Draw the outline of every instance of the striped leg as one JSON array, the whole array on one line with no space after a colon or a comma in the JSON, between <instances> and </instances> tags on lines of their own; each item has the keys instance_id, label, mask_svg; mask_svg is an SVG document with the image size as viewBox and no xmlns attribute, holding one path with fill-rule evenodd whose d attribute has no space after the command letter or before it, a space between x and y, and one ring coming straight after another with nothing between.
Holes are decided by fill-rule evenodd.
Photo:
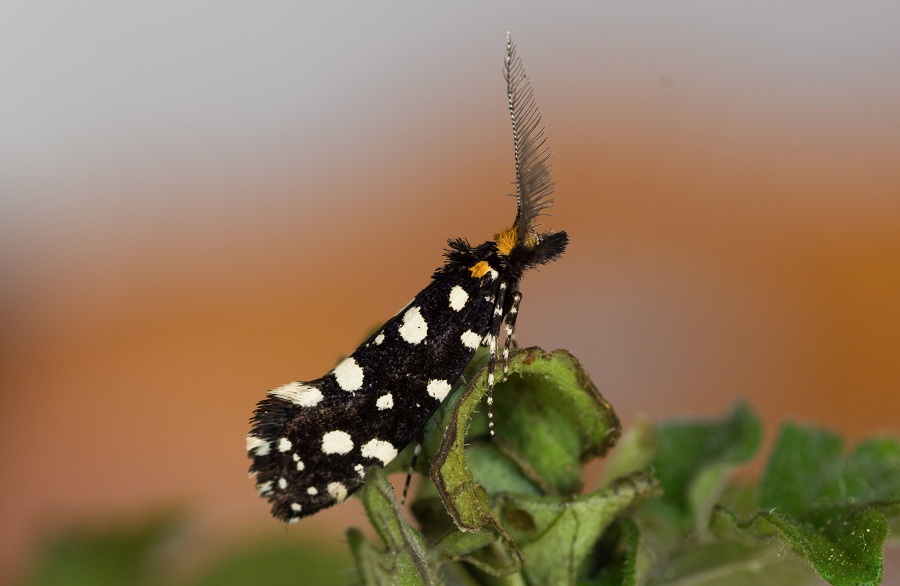
<instances>
[{"instance_id":1,"label":"striped leg","mask_svg":"<svg viewBox=\"0 0 900 586\"><path fill-rule=\"evenodd\" d=\"M515 344L514 339L514 333L518 309L522 299L522 293L516 290L511 296L511 303L510 308L506 317L505 334L505 340L503 356L503 378L504 382L508 378L509 370L509 362L510 348Z\"/></svg>"},{"instance_id":2,"label":"striped leg","mask_svg":"<svg viewBox=\"0 0 900 586\"><path fill-rule=\"evenodd\" d=\"M401 507L405 505L409 489L411 484L411 480L417 461L422 449L421 439L417 439L413 455L411 459L410 464L405 482L401 500Z\"/></svg>"},{"instance_id":3,"label":"striped leg","mask_svg":"<svg viewBox=\"0 0 900 586\"><path fill-rule=\"evenodd\" d=\"M497 355L497 345L500 328L504 319L503 310L505 302L506 292L508 286L506 282L501 282L499 286L496 300L488 334L489 357L488 366L488 395L487 399L488 407L488 415L490 436L494 436L493 407L493 394L495 379L494 374Z\"/></svg>"}]
</instances>

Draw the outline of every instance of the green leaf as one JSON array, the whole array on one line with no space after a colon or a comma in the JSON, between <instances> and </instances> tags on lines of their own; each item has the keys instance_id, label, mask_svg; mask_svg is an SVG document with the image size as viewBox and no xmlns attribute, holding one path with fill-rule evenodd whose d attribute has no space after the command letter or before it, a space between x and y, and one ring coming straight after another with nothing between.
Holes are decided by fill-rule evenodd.
<instances>
[{"instance_id":1,"label":"green leaf","mask_svg":"<svg viewBox=\"0 0 900 586\"><path fill-rule=\"evenodd\" d=\"M522 494L539 495L542 491L523 475L520 467L508 456L495 445L484 441L467 446L466 451L467 461L476 482L485 488L489 494L497 494L501 492L508 492Z\"/></svg>"},{"instance_id":2,"label":"green leaf","mask_svg":"<svg viewBox=\"0 0 900 586\"><path fill-rule=\"evenodd\" d=\"M575 584L591 568L588 558L600 537L619 515L655 493L658 487L656 479L644 472L620 479L608 487L587 495L581 495L568 498L549 496L502 495L498 504L503 524L524 554L526 562L522 572L530 585L550 584L557 585Z\"/></svg>"},{"instance_id":3,"label":"green leaf","mask_svg":"<svg viewBox=\"0 0 900 586\"><path fill-rule=\"evenodd\" d=\"M835 585L879 584L883 575L882 552L889 529L889 521L900 517L900 442L887 439L875 439L864 442L852 453L845 457L842 453L843 443L839 436L822 430L788 424L782 430L762 480L760 495L760 512L746 523L738 523L734 516L724 511L720 513L723 518L760 536L775 535L810 562L823 578Z\"/></svg>"},{"instance_id":4,"label":"green leaf","mask_svg":"<svg viewBox=\"0 0 900 586\"><path fill-rule=\"evenodd\" d=\"M668 508L668 512L659 511L677 525L682 532L705 531L711 511L734 467L749 460L758 450L762 441L762 427L757 415L744 403L735 406L730 413L722 419L709 421L675 421L658 425L656 433L658 451L653 463L655 473L663 488L662 504Z\"/></svg>"},{"instance_id":5,"label":"green leaf","mask_svg":"<svg viewBox=\"0 0 900 586\"><path fill-rule=\"evenodd\" d=\"M386 554L366 540L362 532L354 527L348 530L347 534L348 544L356 563L356 571L362 585L390 585L390 570L384 567Z\"/></svg>"},{"instance_id":6,"label":"green leaf","mask_svg":"<svg viewBox=\"0 0 900 586\"><path fill-rule=\"evenodd\" d=\"M828 432L801 428L793 425L785 425L768 462L761 485L760 508L777 508L781 513L802 514L817 505L835 504L841 500L843 468L841 451L844 443L839 436ZM838 465L840 469L836 470L831 469L833 465Z\"/></svg>"},{"instance_id":7,"label":"green leaf","mask_svg":"<svg viewBox=\"0 0 900 586\"><path fill-rule=\"evenodd\" d=\"M645 418L639 416L625 432L615 449L611 454L603 468L602 485L608 485L614 480L642 470L650 469L659 449L656 432L652 424Z\"/></svg>"},{"instance_id":8,"label":"green leaf","mask_svg":"<svg viewBox=\"0 0 900 586\"><path fill-rule=\"evenodd\" d=\"M548 353L535 347L514 352L510 357L509 378L496 389L494 398L495 436L492 441L520 466L524 474L546 494L567 495L579 492L583 483L582 464L595 457L604 455L620 436L619 421L609 403L603 398L575 357L563 349Z\"/></svg>"},{"instance_id":9,"label":"green leaf","mask_svg":"<svg viewBox=\"0 0 900 586\"><path fill-rule=\"evenodd\" d=\"M455 531L448 532L431 547L432 554L442 563L448 561L465 562L488 575L496 577L512 576L522 568L522 560L518 549L509 544L508 537L492 528L487 527L476 532L466 533Z\"/></svg>"},{"instance_id":10,"label":"green leaf","mask_svg":"<svg viewBox=\"0 0 900 586\"><path fill-rule=\"evenodd\" d=\"M411 502L410 509L422 532L427 541L432 542L438 540L444 535L457 529L452 519L449 515L433 482L426 477L421 479Z\"/></svg>"},{"instance_id":11,"label":"green leaf","mask_svg":"<svg viewBox=\"0 0 900 586\"><path fill-rule=\"evenodd\" d=\"M900 443L891 439L872 439L861 443L854 452L845 458L842 454L844 441L835 434L823 430L787 424L782 430L766 469L761 485L760 508L778 508L781 512L801 514L814 508L834 504L857 504L897 501L900 491Z\"/></svg>"},{"instance_id":12,"label":"green leaf","mask_svg":"<svg viewBox=\"0 0 900 586\"><path fill-rule=\"evenodd\" d=\"M420 484L411 507L412 512L422 528L423 534L429 543L431 557L441 568L442 578L446 583L447 579L444 575L449 569L445 562L463 561L492 576L507 576L515 573L521 568L522 560L518 550L506 534L491 526L487 526L475 532L461 532L457 530L444 505L434 484L426 478ZM491 458L491 453L487 450L476 450L482 457ZM491 448L486 444L482 445L486 448Z\"/></svg>"},{"instance_id":13,"label":"green leaf","mask_svg":"<svg viewBox=\"0 0 900 586\"><path fill-rule=\"evenodd\" d=\"M421 483L413 510L429 543L426 557L424 539L390 513L387 532L410 567L441 568L441 579L450 584L578 584L582 586L804 584L813 577L812 567L834 585L877 584L882 578L882 549L891 527L900 528L900 443L889 439L869 439L846 457L838 435L789 425L781 433L761 484L727 484L733 469L755 455L763 439L759 419L748 406L740 404L719 420L667 422L654 428L640 421L631 428L604 471L607 487L587 495L578 495L584 461L609 449L620 433L615 415L569 353L527 349L512 356L509 380L495 388L496 437L488 436L484 406L487 372L469 373L473 383L448 398L426 431L423 456L433 481ZM384 583L398 571L397 554L364 544L359 535L350 534L362 574L372 583ZM662 484L664 495L638 506ZM800 555L789 557L785 544ZM407 537L403 526L417 538Z\"/></svg>"},{"instance_id":14,"label":"green leaf","mask_svg":"<svg viewBox=\"0 0 900 586\"><path fill-rule=\"evenodd\" d=\"M659 573L646 583L652 586L717 586L725 584L732 586L787 585L796 586L810 583L815 576L809 565L799 558L785 554L783 547L769 541L750 540L730 537L720 533L717 540L693 541L687 542L670 556Z\"/></svg>"},{"instance_id":15,"label":"green leaf","mask_svg":"<svg viewBox=\"0 0 900 586\"><path fill-rule=\"evenodd\" d=\"M794 551L807 559L821 576L831 584L842 585L880 585L883 573L882 562L882 551L887 532L884 514L871 508L843 510L821 510L802 519L788 515L782 515L776 512L761 512L754 521L755 529L777 536L790 545Z\"/></svg>"},{"instance_id":16,"label":"green leaf","mask_svg":"<svg viewBox=\"0 0 900 586\"><path fill-rule=\"evenodd\" d=\"M440 439L440 443L433 456L430 471L430 477L434 484L447 511L458 529L462 531L476 531L486 526L493 526L501 531L499 524L490 511L491 502L487 492L475 480L466 460L465 451L468 423L479 404L485 389L476 384L470 384L463 393L455 394L447 399L449 403L442 426L445 430ZM430 447L426 443L427 452L432 453Z\"/></svg>"},{"instance_id":17,"label":"green leaf","mask_svg":"<svg viewBox=\"0 0 900 586\"><path fill-rule=\"evenodd\" d=\"M392 486L388 483L383 470L376 465L367 470L367 481L362 490L357 493L373 526L384 544L384 550L379 550L367 542L358 530L352 529L347 533L362 581L366 584L414 584L433 585L438 583L430 565L424 542L421 535L409 525L396 500Z\"/></svg>"},{"instance_id":18,"label":"green leaf","mask_svg":"<svg viewBox=\"0 0 900 586\"><path fill-rule=\"evenodd\" d=\"M594 567L590 569L586 578L580 582L580 586L637 586L645 582L648 568L652 565L653 555L651 550L647 547L637 523L630 517L620 516L607 530L597 545L593 562Z\"/></svg>"},{"instance_id":19,"label":"green leaf","mask_svg":"<svg viewBox=\"0 0 900 586\"><path fill-rule=\"evenodd\" d=\"M582 463L594 456L604 454L619 436L618 421L612 409L593 385L575 358L562 349L549 354L535 347L514 352L510 358L508 381L496 386L494 404L496 435L492 441L530 483L546 494L570 494L577 491L582 482ZM511 489L510 482L517 482L523 492L533 493L533 488L520 483L507 464L492 467L479 466L479 478L484 485L476 481L467 458L465 446L477 438L467 431L487 391L487 371L484 367L465 391L448 404L445 431L432 463L431 476L457 527L465 531L491 526L503 532L490 510L491 499L484 486Z\"/></svg>"}]
</instances>

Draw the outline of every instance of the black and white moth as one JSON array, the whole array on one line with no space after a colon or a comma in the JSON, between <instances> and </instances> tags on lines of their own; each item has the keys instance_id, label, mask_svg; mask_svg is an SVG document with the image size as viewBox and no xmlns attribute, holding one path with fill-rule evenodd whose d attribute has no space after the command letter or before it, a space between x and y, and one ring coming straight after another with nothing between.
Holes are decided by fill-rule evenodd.
<instances>
[{"instance_id":1,"label":"black and white moth","mask_svg":"<svg viewBox=\"0 0 900 586\"><path fill-rule=\"evenodd\" d=\"M274 517L291 523L344 500L363 484L366 469L374 463L386 465L421 432L481 344L489 348L488 376L490 409L501 327L505 324L504 372L521 297L518 284L526 270L559 258L569 241L566 232L536 232L536 221L552 203L553 185L546 140L530 84L508 34L504 70L512 126L516 174L517 215L512 226L497 233L493 239L473 247L464 238L450 239L444 265L435 271L430 284L404 308L331 371L315 381L290 383L270 391L254 412L246 445L258 493L270 501Z\"/></svg>"}]
</instances>

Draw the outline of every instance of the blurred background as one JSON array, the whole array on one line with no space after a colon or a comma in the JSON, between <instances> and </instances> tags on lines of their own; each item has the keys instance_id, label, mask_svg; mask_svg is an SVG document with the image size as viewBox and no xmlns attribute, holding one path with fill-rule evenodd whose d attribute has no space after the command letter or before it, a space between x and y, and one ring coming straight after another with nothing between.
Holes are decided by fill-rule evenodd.
<instances>
[{"instance_id":1,"label":"blurred background","mask_svg":"<svg viewBox=\"0 0 900 586\"><path fill-rule=\"evenodd\" d=\"M562 260L525 277L519 342L573 351L627 424L638 415L717 414L744 397L765 417L770 435L786 419L828 426L855 440L868 434L900 432L900 4L827 2L536 3L392 3L389 8L358 3L5 2L0 30L0 582L22 569L47 534L73 523L117 518L172 506L188 509L192 526L180 545L198 559L243 536L310 536L341 549L347 525L363 523L361 507L353 501L286 529L272 520L247 477L244 438L252 408L270 387L319 376L427 284L448 236L484 241L514 218L512 145L501 69L507 28L517 43L551 139L558 203L543 226L568 231L572 242Z\"/></svg>"}]
</instances>

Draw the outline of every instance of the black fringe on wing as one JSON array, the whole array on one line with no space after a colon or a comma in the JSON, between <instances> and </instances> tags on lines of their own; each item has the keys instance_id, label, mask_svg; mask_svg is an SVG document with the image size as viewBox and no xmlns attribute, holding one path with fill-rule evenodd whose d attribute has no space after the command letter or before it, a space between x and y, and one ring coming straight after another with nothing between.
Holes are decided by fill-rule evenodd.
<instances>
[{"instance_id":1,"label":"black fringe on wing","mask_svg":"<svg viewBox=\"0 0 900 586\"><path fill-rule=\"evenodd\" d=\"M520 58L516 54L516 49L508 32L507 37L507 52L504 70L504 75L507 82L508 101L513 131L516 171L516 191L518 207L516 222L519 239L523 240L534 227L534 220L552 205L555 186L551 177L551 167L548 161L550 154L541 120L541 116L533 97L533 92Z\"/></svg>"}]
</instances>

